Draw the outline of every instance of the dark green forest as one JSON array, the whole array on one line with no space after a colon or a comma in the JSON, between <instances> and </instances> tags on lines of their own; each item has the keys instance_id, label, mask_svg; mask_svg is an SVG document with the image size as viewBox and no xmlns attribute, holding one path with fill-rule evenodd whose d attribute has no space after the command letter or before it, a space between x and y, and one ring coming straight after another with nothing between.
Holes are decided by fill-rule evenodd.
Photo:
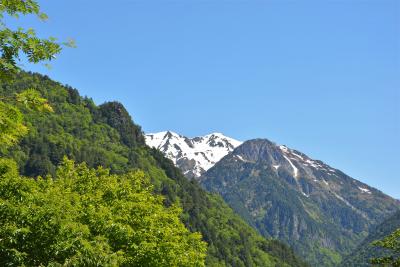
<instances>
[{"instance_id":1,"label":"dark green forest","mask_svg":"<svg viewBox=\"0 0 400 267\"><path fill-rule=\"evenodd\" d=\"M20 105L19 107L24 116L24 123L28 129L27 135L15 145L1 151L3 157L12 158L17 162L20 174L29 177L57 177L57 167L63 164L64 156L77 163L84 163L89 169L101 167L109 169L111 175L126 175L132 171L142 170L149 177L154 193L163 195L163 205L167 208L178 206L182 208L181 220L190 232L199 232L207 245L207 255L205 261L206 266L307 266L287 246L277 241L264 239L233 212L220 197L206 193L196 182L187 180L175 166L159 152L146 146L140 126L136 125L121 103L113 102L106 103L98 106L89 98L80 96L77 90L69 86L64 86L40 74L20 72L12 82L3 82L0 86L0 96L11 96L28 88L33 88L39 91L55 112L39 112Z\"/></svg>"}]
</instances>

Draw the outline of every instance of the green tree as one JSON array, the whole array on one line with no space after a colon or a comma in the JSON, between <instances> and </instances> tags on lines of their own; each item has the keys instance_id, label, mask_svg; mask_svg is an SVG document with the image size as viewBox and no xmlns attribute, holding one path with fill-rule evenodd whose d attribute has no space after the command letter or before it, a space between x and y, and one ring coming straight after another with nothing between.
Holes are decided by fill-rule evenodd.
<instances>
[{"instance_id":1,"label":"green tree","mask_svg":"<svg viewBox=\"0 0 400 267\"><path fill-rule=\"evenodd\" d=\"M0 175L0 266L53 266L57 265L76 266L204 266L206 243L202 241L200 234L189 232L180 220L181 209L176 205L166 208L163 204L163 197L154 194L149 178L141 170L121 175L112 175L104 168L90 169L85 164L75 165L72 161L65 159L62 166L58 169L56 177L37 178L37 180L24 178L12 173Z\"/></svg>"},{"instance_id":2,"label":"green tree","mask_svg":"<svg viewBox=\"0 0 400 267\"><path fill-rule=\"evenodd\" d=\"M394 231L394 232L383 239L375 242L374 241L373 245L377 246L389 251L390 255L378 258L375 258L371 259L371 263L374 264L384 266L388 266L399 267L400 265L400 228Z\"/></svg>"}]
</instances>

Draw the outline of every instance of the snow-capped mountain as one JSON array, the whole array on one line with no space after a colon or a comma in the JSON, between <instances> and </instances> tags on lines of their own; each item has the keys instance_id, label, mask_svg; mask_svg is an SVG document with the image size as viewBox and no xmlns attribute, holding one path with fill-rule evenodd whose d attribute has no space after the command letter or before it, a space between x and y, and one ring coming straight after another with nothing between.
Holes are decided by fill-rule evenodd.
<instances>
[{"instance_id":1,"label":"snow-capped mountain","mask_svg":"<svg viewBox=\"0 0 400 267\"><path fill-rule=\"evenodd\" d=\"M242 143L242 142L226 136L220 133L214 133L202 136L191 138L186 137L170 131L166 131L162 132L146 134L145 136L147 145L158 149L167 157L173 161L176 166L180 168L187 178L196 178L200 176L222 158Z\"/></svg>"}]
</instances>

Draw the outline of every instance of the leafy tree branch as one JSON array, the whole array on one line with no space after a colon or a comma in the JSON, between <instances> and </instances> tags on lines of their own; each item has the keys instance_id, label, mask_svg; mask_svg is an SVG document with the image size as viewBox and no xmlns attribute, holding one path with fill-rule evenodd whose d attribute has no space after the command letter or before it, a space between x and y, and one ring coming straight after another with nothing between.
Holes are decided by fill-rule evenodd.
<instances>
[{"instance_id":1,"label":"leafy tree branch","mask_svg":"<svg viewBox=\"0 0 400 267\"><path fill-rule=\"evenodd\" d=\"M5 21L5 17L13 17L17 19L22 15L32 15L36 16L43 21L47 19L47 15L41 11L37 1L29 0L0 0L0 75L0 79L10 79L11 76L20 70L18 63L21 59L21 55L25 55L28 61L32 63L38 63L44 61L51 61L62 51L62 45L74 47L75 45L72 40L67 42L61 43L52 37L47 38L39 38L36 34L35 30L31 28L25 29L21 27L15 30L8 27Z\"/></svg>"}]
</instances>

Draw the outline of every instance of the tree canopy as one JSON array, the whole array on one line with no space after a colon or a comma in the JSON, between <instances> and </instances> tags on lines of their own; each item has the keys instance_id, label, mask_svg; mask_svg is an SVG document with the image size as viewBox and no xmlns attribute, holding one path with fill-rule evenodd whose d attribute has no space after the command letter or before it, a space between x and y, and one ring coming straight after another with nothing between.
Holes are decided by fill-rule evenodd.
<instances>
[{"instance_id":1,"label":"tree canopy","mask_svg":"<svg viewBox=\"0 0 400 267\"><path fill-rule=\"evenodd\" d=\"M180 221L181 209L177 206L165 207L161 196L153 194L149 178L140 171L132 172L122 175L112 175L104 168L90 169L84 164L77 165L66 159L58 169L55 177L31 179L24 178L9 172L3 173L0 178L0 266L53 266L57 264L71 266L204 266L206 243L201 240L201 235L197 233L190 233Z\"/></svg>"}]
</instances>

